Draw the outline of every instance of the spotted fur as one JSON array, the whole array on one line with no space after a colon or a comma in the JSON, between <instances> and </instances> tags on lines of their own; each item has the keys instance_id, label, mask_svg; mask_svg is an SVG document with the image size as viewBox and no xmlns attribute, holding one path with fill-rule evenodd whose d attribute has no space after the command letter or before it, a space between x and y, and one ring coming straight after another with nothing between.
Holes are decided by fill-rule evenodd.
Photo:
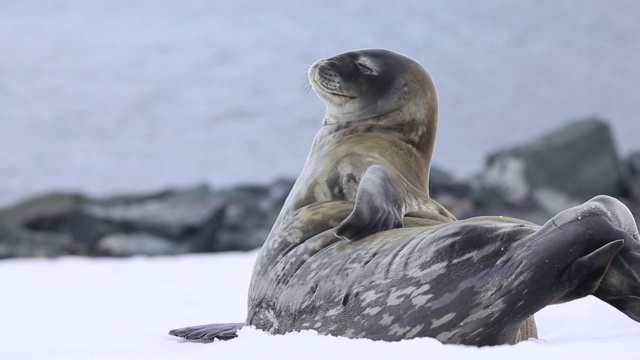
<instances>
[{"instance_id":1,"label":"spotted fur","mask_svg":"<svg viewBox=\"0 0 640 360\"><path fill-rule=\"evenodd\" d=\"M246 324L276 334L312 328L322 334L391 341L421 337L434 337L445 343L484 345L511 343L536 334L532 315L544 306L594 294L640 322L640 239L635 222L628 209L616 199L601 196L561 213L542 226L515 219L499 217L481 217L458 221L428 195L428 176L437 125L437 94L430 76L416 61L386 50L360 50L317 61L308 72L311 86L327 106L324 124L316 136L307 161L257 259L250 284ZM242 323L209 325L173 331L175 335L191 338L229 338Z\"/></svg>"}]
</instances>

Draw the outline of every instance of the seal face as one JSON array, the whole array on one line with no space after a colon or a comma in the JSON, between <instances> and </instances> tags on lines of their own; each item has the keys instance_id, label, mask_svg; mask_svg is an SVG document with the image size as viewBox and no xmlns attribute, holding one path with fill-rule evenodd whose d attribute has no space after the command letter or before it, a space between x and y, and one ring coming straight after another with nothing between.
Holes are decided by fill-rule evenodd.
<instances>
[{"instance_id":1,"label":"seal face","mask_svg":"<svg viewBox=\"0 0 640 360\"><path fill-rule=\"evenodd\" d=\"M630 211L619 201L603 195L561 213L542 226L515 219L500 217L480 217L457 221L445 209L429 197L427 185L437 123L437 93L429 75L416 61L386 50L361 50L314 62L309 71L310 85L327 106L323 126L317 134L303 169L256 260L250 287L246 324L276 334L312 328L322 334L393 341L418 337L434 337L445 343L484 345L511 343L536 334L532 315L543 307L592 294L614 306L635 320L640 321L640 235ZM208 325L175 330L170 333L189 339L231 339L244 323Z\"/></svg>"},{"instance_id":2,"label":"seal face","mask_svg":"<svg viewBox=\"0 0 640 360\"><path fill-rule=\"evenodd\" d=\"M382 50L365 50L343 54L332 58L317 61L309 68L309 81L315 92L327 104L327 116L324 124L329 124L347 121L357 121L379 116L403 108L410 100L404 98L418 92L431 91L434 96L436 91L431 86L426 87L418 82L426 80L418 67L407 58L392 56L390 52ZM413 82L412 75L422 78Z\"/></svg>"}]
</instances>

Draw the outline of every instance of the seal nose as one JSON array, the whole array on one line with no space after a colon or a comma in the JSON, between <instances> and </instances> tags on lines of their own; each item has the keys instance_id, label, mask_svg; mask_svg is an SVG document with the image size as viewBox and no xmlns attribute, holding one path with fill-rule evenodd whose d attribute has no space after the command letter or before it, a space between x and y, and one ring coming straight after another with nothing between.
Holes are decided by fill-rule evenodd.
<instances>
[{"instance_id":1,"label":"seal nose","mask_svg":"<svg viewBox=\"0 0 640 360\"><path fill-rule=\"evenodd\" d=\"M330 57L332 58L328 58L321 60L324 61L325 63L329 63L340 64L340 60L335 57Z\"/></svg>"},{"instance_id":2,"label":"seal nose","mask_svg":"<svg viewBox=\"0 0 640 360\"><path fill-rule=\"evenodd\" d=\"M335 62L326 60L319 62L316 67L312 67L314 71L309 75L313 77L312 81L313 80L318 84L324 89L328 91L340 91L341 86L339 81L340 77L338 73L334 70L336 69Z\"/></svg>"}]
</instances>

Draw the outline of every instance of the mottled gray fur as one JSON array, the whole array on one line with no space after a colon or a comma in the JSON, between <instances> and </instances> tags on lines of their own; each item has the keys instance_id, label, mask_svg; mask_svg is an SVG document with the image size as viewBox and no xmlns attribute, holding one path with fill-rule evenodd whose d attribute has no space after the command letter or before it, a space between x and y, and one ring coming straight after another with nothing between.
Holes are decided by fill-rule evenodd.
<instances>
[{"instance_id":1,"label":"mottled gray fur","mask_svg":"<svg viewBox=\"0 0 640 360\"><path fill-rule=\"evenodd\" d=\"M418 337L434 337L446 343L485 345L511 343L537 333L531 316L545 306L593 294L640 322L640 240L635 222L628 209L616 199L602 196L561 213L542 226L515 219L499 217L482 217L457 221L428 195L428 176L437 125L437 95L429 74L413 60L386 50L362 50L315 62L308 73L312 87L327 106L323 129L319 131L303 170L256 261L249 292L247 324L275 334L312 328L322 334L393 341ZM191 339L230 338L243 323L209 325L172 331L176 335Z\"/></svg>"}]
</instances>

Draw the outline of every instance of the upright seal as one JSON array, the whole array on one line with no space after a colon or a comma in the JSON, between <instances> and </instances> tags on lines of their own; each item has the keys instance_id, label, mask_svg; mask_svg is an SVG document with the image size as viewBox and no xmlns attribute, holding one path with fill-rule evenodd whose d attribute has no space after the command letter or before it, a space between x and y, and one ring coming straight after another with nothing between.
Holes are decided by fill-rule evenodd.
<instances>
[{"instance_id":1,"label":"upright seal","mask_svg":"<svg viewBox=\"0 0 640 360\"><path fill-rule=\"evenodd\" d=\"M635 320L640 322L640 237L630 210L613 198L601 196L561 213L542 226L515 219L499 217L480 217L457 221L443 207L429 197L427 186L438 116L436 90L428 73L416 61L386 50L361 50L318 61L309 70L310 84L327 106L324 124L315 139L307 161L257 259L251 282L246 324L276 334L312 328L322 334L393 341L418 337L434 337L443 342L482 345L512 343L533 333L530 317L543 307L592 294L614 306ZM231 339L244 323L206 325L176 330L170 333L189 339Z\"/></svg>"}]
</instances>

